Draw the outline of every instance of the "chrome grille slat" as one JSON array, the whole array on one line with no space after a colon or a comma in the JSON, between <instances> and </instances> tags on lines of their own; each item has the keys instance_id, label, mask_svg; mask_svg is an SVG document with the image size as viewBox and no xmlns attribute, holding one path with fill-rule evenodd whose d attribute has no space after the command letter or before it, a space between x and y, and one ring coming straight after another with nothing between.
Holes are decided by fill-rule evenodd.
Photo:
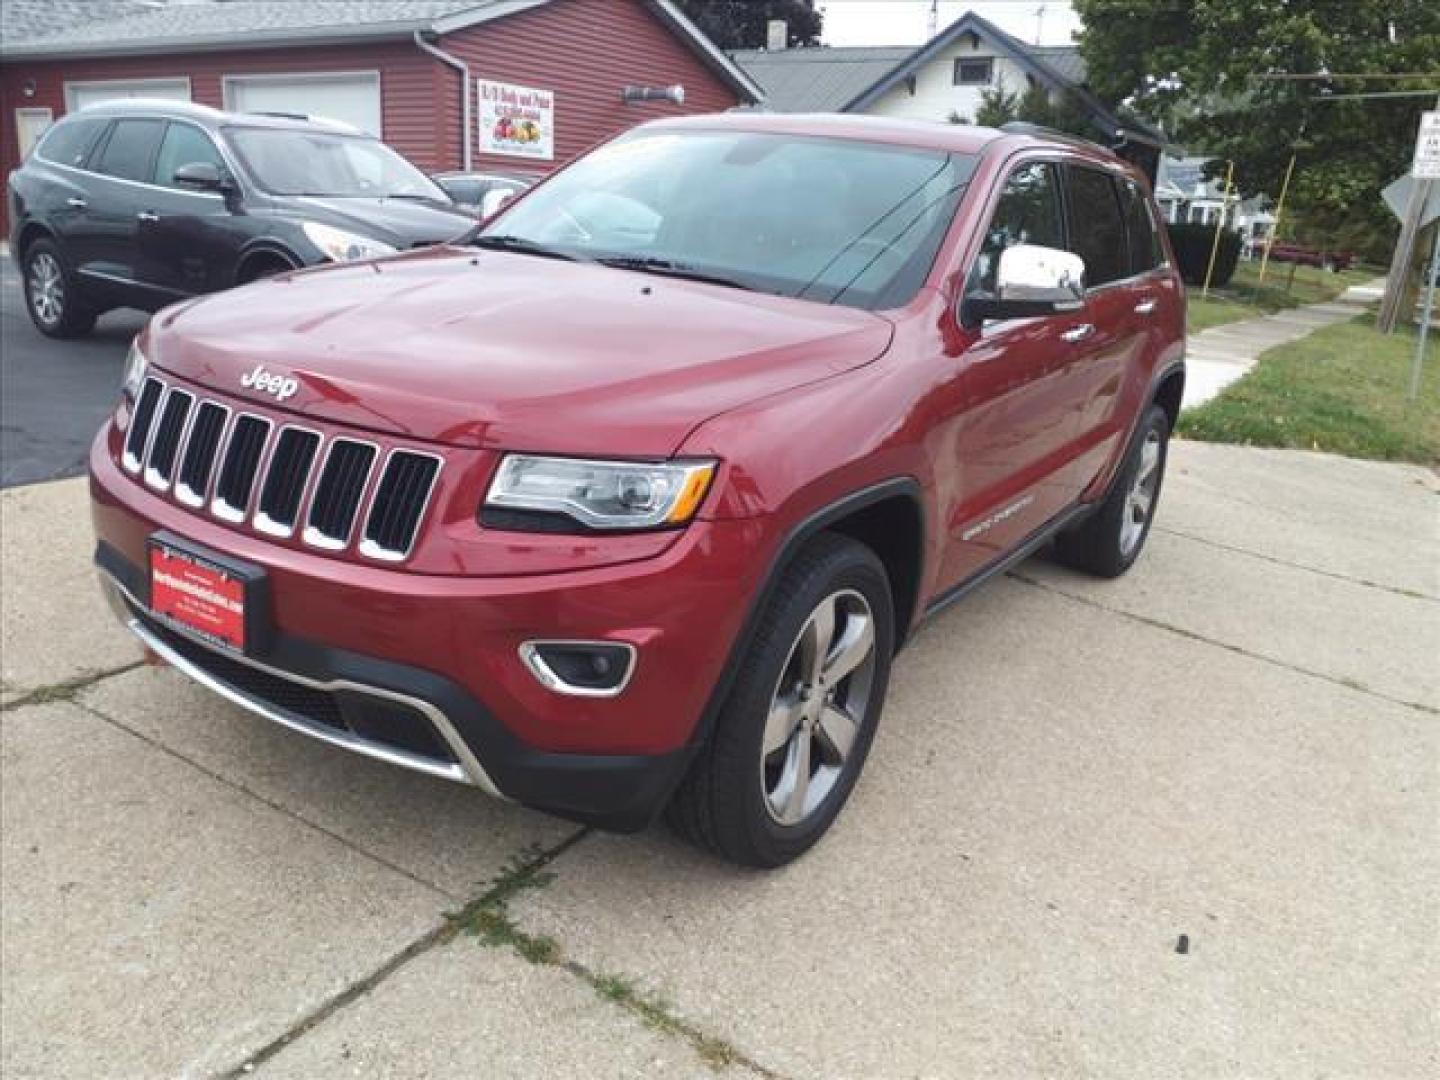
<instances>
[{"instance_id":1,"label":"chrome grille slat","mask_svg":"<svg viewBox=\"0 0 1440 1080\"><path fill-rule=\"evenodd\" d=\"M122 455L122 464L129 472L139 472L148 450L152 427L166 386L158 379L152 376L145 380L133 412Z\"/></svg>"},{"instance_id":2,"label":"chrome grille slat","mask_svg":"<svg viewBox=\"0 0 1440 1080\"><path fill-rule=\"evenodd\" d=\"M176 501L195 510L205 510L234 525L247 524L265 535L287 540L300 531L302 543L333 553L347 550L358 536L358 552L363 558L400 562L411 554L437 485L444 459L434 454L396 446L383 455L380 444L343 435L330 436L295 424L282 424L257 413L241 412L150 375L142 385L123 444L121 465L157 492L171 491Z\"/></svg>"},{"instance_id":3,"label":"chrome grille slat","mask_svg":"<svg viewBox=\"0 0 1440 1080\"><path fill-rule=\"evenodd\" d=\"M256 529L271 535L287 537L293 534L304 494L321 437L317 432L288 425L277 436L258 501L254 521Z\"/></svg>"},{"instance_id":4,"label":"chrome grille slat","mask_svg":"<svg viewBox=\"0 0 1440 1080\"><path fill-rule=\"evenodd\" d=\"M196 410L176 480L175 493L178 500L192 507L203 507L208 494L216 456L230 413L227 407L212 401L202 401Z\"/></svg>"},{"instance_id":5,"label":"chrome grille slat","mask_svg":"<svg viewBox=\"0 0 1440 1080\"><path fill-rule=\"evenodd\" d=\"M314 495L303 536L306 543L331 550L341 550L348 546L371 471L378 456L378 449L374 444L338 437L331 441Z\"/></svg>"},{"instance_id":6,"label":"chrome grille slat","mask_svg":"<svg viewBox=\"0 0 1440 1080\"><path fill-rule=\"evenodd\" d=\"M244 520L255 485L258 471L272 426L268 419L249 413L237 416L225 450L211 505L211 512L223 519L237 523Z\"/></svg>"},{"instance_id":7,"label":"chrome grille slat","mask_svg":"<svg viewBox=\"0 0 1440 1080\"><path fill-rule=\"evenodd\" d=\"M168 488L173 477L175 463L189 420L194 399L192 394L177 388L171 388L164 400L150 445L143 475L146 483L153 488L164 490Z\"/></svg>"},{"instance_id":8,"label":"chrome grille slat","mask_svg":"<svg viewBox=\"0 0 1440 1080\"><path fill-rule=\"evenodd\" d=\"M398 449L390 453L373 497L361 540L360 553L367 557L389 561L399 561L409 554L440 470L441 460L433 455Z\"/></svg>"}]
</instances>

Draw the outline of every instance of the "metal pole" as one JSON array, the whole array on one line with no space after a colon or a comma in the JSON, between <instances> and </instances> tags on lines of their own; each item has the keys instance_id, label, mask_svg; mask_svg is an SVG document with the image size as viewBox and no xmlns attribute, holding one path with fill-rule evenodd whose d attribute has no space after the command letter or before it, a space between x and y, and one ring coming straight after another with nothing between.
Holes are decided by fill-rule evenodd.
<instances>
[{"instance_id":1,"label":"metal pole","mask_svg":"<svg viewBox=\"0 0 1440 1080\"><path fill-rule=\"evenodd\" d=\"M1412 369L1408 394L1408 400L1415 401L1419 393L1424 356L1429 328L1434 306L1437 274L1440 274L1440 226L1436 226L1436 234L1432 241L1432 252L1419 334Z\"/></svg>"},{"instance_id":2,"label":"metal pole","mask_svg":"<svg viewBox=\"0 0 1440 1080\"><path fill-rule=\"evenodd\" d=\"M1296 159L1296 151L1292 150L1292 154L1288 163L1276 209L1275 218L1265 245L1258 279L1260 284L1264 283L1271 248L1278 233L1284 205Z\"/></svg>"},{"instance_id":3,"label":"metal pole","mask_svg":"<svg viewBox=\"0 0 1440 1080\"><path fill-rule=\"evenodd\" d=\"M1427 203L1433 181L1417 177L1395 247L1375 327L1382 334L1392 333L1399 317L1407 289L1409 273L1424 207ZM1440 111L1440 96L1436 97L1436 109Z\"/></svg>"},{"instance_id":4,"label":"metal pole","mask_svg":"<svg viewBox=\"0 0 1440 1080\"><path fill-rule=\"evenodd\" d=\"M1202 290L1202 298L1207 296L1218 251L1221 234L1223 230L1228 209L1233 173L1233 161L1228 161L1224 191L1222 197L1222 204L1218 218L1205 278Z\"/></svg>"}]
</instances>

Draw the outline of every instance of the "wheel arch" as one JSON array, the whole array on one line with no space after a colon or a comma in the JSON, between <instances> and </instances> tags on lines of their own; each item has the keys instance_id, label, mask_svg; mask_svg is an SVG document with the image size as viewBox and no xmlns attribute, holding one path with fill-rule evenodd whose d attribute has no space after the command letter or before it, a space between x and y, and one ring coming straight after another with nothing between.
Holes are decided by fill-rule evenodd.
<instances>
[{"instance_id":1,"label":"wheel arch","mask_svg":"<svg viewBox=\"0 0 1440 1080\"><path fill-rule=\"evenodd\" d=\"M300 269L306 264L292 250L277 241L263 240L251 245L242 251L237 261L234 279L236 285L245 284L256 279L251 272L254 268L265 263L286 263L290 269Z\"/></svg>"},{"instance_id":2,"label":"wheel arch","mask_svg":"<svg viewBox=\"0 0 1440 1080\"><path fill-rule=\"evenodd\" d=\"M1167 415L1171 431L1175 430L1183 401L1185 381L1185 369L1183 364L1178 364L1163 372L1151 396L1151 401L1164 409Z\"/></svg>"},{"instance_id":3,"label":"wheel arch","mask_svg":"<svg viewBox=\"0 0 1440 1080\"><path fill-rule=\"evenodd\" d=\"M24 224L20 230L16 242L17 246L16 255L18 259L22 260L29 247L37 240L43 238L56 242L56 234L47 226L37 221L32 220Z\"/></svg>"}]
</instances>

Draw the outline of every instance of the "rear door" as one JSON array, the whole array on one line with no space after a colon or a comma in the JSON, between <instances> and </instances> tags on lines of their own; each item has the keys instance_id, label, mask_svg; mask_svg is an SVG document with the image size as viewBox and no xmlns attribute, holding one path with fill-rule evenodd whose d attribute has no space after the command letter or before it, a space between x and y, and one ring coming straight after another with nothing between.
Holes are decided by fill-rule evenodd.
<instances>
[{"instance_id":1,"label":"rear door","mask_svg":"<svg viewBox=\"0 0 1440 1080\"><path fill-rule=\"evenodd\" d=\"M1085 319L1074 333L1074 354L1067 393L1073 404L1073 436L1077 441L1075 466L1082 489L1101 470L1123 434L1122 395L1141 345L1134 316L1137 303L1123 212L1116 177L1102 168L1072 163L1065 166L1069 249L1085 261L1086 302Z\"/></svg>"},{"instance_id":2,"label":"rear door","mask_svg":"<svg viewBox=\"0 0 1440 1080\"><path fill-rule=\"evenodd\" d=\"M87 232L79 244L81 255L76 261L82 273L116 296L117 302L139 303L137 272L137 244L139 215L147 206L154 160L166 125L163 119L126 117L114 121L106 139L91 156Z\"/></svg>"},{"instance_id":3,"label":"rear door","mask_svg":"<svg viewBox=\"0 0 1440 1080\"><path fill-rule=\"evenodd\" d=\"M158 302L224 288L232 284L241 240L230 203L222 193L188 189L174 182L175 171L184 165L202 163L213 165L224 174L231 174L227 163L208 132L186 121L170 120L166 128L153 169L152 186L137 216L138 279L155 292Z\"/></svg>"}]
</instances>

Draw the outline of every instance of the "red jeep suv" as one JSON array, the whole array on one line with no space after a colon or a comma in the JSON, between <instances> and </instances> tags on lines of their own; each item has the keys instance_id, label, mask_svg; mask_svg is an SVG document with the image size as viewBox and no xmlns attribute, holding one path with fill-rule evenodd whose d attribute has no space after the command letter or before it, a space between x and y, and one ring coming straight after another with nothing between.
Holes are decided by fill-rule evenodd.
<instances>
[{"instance_id":1,"label":"red jeep suv","mask_svg":"<svg viewBox=\"0 0 1440 1080\"><path fill-rule=\"evenodd\" d=\"M90 464L100 577L122 621L154 654L242 707L324 741L603 828L639 830L663 811L685 836L740 864L779 866L808 849L835 820L861 772L881 714L894 654L921 619L1051 541L1064 562L1107 577L1123 573L1139 555L1154 513L1183 386L1183 289L1143 180L1108 151L1060 136L858 118L729 114L647 123L600 147L524 195L459 243L331 268L299 271L160 311L136 341L116 412L94 443Z\"/></svg>"}]
</instances>

